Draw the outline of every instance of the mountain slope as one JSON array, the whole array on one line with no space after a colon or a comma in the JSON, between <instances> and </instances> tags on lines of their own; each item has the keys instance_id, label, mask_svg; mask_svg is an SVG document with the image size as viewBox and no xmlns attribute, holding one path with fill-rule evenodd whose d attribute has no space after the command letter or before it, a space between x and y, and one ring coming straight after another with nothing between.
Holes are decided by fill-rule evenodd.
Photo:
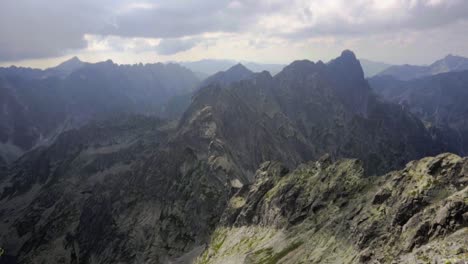
<instances>
[{"instance_id":1,"label":"mountain slope","mask_svg":"<svg viewBox=\"0 0 468 264\"><path fill-rule=\"evenodd\" d=\"M223 86L219 83L211 83L196 92L190 105L177 124L149 117L133 116L119 116L113 120L91 124L64 132L49 146L37 148L27 153L7 168L0 179L0 242L10 257L27 264L31 258L39 262L92 263L189 263L202 252L230 204L232 195L242 192L256 181L256 171L263 162L271 160L282 162L286 167L293 168L306 161L317 159L329 152L332 160L347 157L362 158L362 164L354 161L332 175L338 180L347 173L358 174L379 186L378 177L371 177L395 168L401 168L407 161L438 151L438 147L420 121L397 105L379 101L372 93L365 79L359 63L352 52L346 50L341 56L327 64L320 62L296 61L273 77L267 72L253 74L250 78ZM337 196L346 200L346 192L332 192ZM100 72L99 78L105 78L107 71ZM356 196L362 189L351 189ZM335 185L339 191L347 188ZM280 174L284 176L286 169L281 169ZM324 196L331 195L329 190Z\"/></svg>"},{"instance_id":2,"label":"mountain slope","mask_svg":"<svg viewBox=\"0 0 468 264\"><path fill-rule=\"evenodd\" d=\"M435 75L440 73L453 72L463 71L468 70L468 59L460 56L447 55L445 58L439 60L428 66L418 66L410 65L392 66L383 71L378 74L378 76L384 76L388 75L400 80L409 80L418 78L426 76Z\"/></svg>"},{"instance_id":3,"label":"mountain slope","mask_svg":"<svg viewBox=\"0 0 468 264\"><path fill-rule=\"evenodd\" d=\"M172 119L177 119L181 117L184 112L189 106L192 98L194 94L200 88L215 84L221 87L229 86L233 83L248 79L252 77L254 73L241 64L237 64L224 71L220 71L210 76L203 80L196 90L191 92L180 95L172 98L164 105L162 115L165 117Z\"/></svg>"},{"instance_id":4,"label":"mountain slope","mask_svg":"<svg viewBox=\"0 0 468 264\"><path fill-rule=\"evenodd\" d=\"M319 161L307 163L290 172L278 162L265 162L256 173L254 184L241 189L232 197L219 225L212 235L208 247L195 263L214 263L423 263L428 260L442 263L464 261L467 256L468 215L468 160L451 154L443 154L438 156L411 162L402 170L389 173L381 177L364 177L362 163L357 160L340 160L334 163L326 156Z\"/></svg>"},{"instance_id":5,"label":"mountain slope","mask_svg":"<svg viewBox=\"0 0 468 264\"><path fill-rule=\"evenodd\" d=\"M455 152L465 156L468 152L468 107L466 103L468 99L468 71L440 74L409 81L401 81L385 77L379 77L371 78L369 81L375 91L387 100L400 104L422 119L435 135L441 138L449 151Z\"/></svg>"},{"instance_id":6,"label":"mountain slope","mask_svg":"<svg viewBox=\"0 0 468 264\"><path fill-rule=\"evenodd\" d=\"M27 154L10 167L6 176L1 179L1 209L0 242L8 255L16 257L18 263L29 263L30 258L40 262L54 263L59 261L84 263L103 262L164 263L194 249L205 241L223 210L230 186L225 172L203 159L198 159L193 149L185 142L179 140L168 142L169 131L164 128L165 123L151 118L133 117L129 119L119 118L106 123L94 124L64 133L50 147L37 149Z\"/></svg>"}]
</instances>

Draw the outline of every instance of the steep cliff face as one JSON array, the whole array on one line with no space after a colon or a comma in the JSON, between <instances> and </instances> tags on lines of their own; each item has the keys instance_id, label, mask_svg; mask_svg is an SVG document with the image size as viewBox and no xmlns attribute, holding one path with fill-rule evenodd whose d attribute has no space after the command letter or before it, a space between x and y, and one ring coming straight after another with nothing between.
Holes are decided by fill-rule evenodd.
<instances>
[{"instance_id":1,"label":"steep cliff face","mask_svg":"<svg viewBox=\"0 0 468 264\"><path fill-rule=\"evenodd\" d=\"M219 225L212 235L211 241L203 254L198 258L196 263L423 263L431 261L456 263L467 258L468 232L468 160L452 154L443 154L410 162L403 170L391 172L381 177L365 177L361 161L349 159L333 162L326 156L318 161L300 165L291 172L279 162L265 162L257 171L254 183L241 189L232 197Z\"/></svg>"}]
</instances>

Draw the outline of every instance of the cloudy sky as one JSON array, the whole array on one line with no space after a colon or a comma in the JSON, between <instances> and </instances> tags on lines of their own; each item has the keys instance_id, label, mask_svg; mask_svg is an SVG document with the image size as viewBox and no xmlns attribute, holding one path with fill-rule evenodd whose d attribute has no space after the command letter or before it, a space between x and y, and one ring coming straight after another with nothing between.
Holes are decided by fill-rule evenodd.
<instances>
[{"instance_id":1,"label":"cloudy sky","mask_svg":"<svg viewBox=\"0 0 468 264\"><path fill-rule=\"evenodd\" d=\"M12 64L46 68L75 55L86 61L97 61L111 59L118 63L131 63L181 60L188 61L210 58L244 60L271 63L287 63L295 59L328 60L336 56L344 49L351 49L361 58L398 64L406 63L417 64L429 63L448 54L468 56L468 0L144 0L138 1L116 0L0 0L0 65L4 66Z\"/></svg>"}]
</instances>

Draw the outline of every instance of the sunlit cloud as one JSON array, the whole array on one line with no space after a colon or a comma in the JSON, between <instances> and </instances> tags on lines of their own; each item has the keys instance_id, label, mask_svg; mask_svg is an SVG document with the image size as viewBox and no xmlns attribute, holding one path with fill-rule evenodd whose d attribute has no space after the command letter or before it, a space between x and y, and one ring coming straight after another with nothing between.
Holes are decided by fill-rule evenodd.
<instances>
[{"instance_id":1,"label":"sunlit cloud","mask_svg":"<svg viewBox=\"0 0 468 264\"><path fill-rule=\"evenodd\" d=\"M461 27L468 22L468 1L456 0L296 0L289 1L269 0L223 0L177 1L84 0L80 1L62 0L37 1L33 0L5 0L0 2L0 60L2 64L44 59L44 61L69 55L77 55L100 58L106 55L116 56L117 60L138 62L143 54L152 54L151 58L161 60L175 60L217 57L236 58L240 60L255 60L285 63L297 58L326 59L346 48L353 48L360 56L396 63L410 60L416 63L425 63L444 55L447 51L468 56L468 47L461 48L461 43L466 40L466 30ZM443 47L438 47L429 43L444 41L448 39L452 40ZM422 49L417 46L424 46L433 50ZM388 56L391 47L393 56ZM424 50L426 57L421 56Z\"/></svg>"}]
</instances>

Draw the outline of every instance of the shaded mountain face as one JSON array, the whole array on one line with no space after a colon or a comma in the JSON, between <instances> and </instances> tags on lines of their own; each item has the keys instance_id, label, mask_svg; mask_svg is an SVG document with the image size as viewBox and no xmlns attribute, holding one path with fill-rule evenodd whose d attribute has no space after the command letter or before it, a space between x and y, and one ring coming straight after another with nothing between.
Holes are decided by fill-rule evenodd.
<instances>
[{"instance_id":1,"label":"shaded mountain face","mask_svg":"<svg viewBox=\"0 0 468 264\"><path fill-rule=\"evenodd\" d=\"M374 186L382 187L380 178L368 176L402 166L408 161L436 151L438 146L418 119L395 104L381 102L372 95L359 63L352 52L346 50L341 56L327 64L320 62L296 61L273 77L267 72L253 74L250 78L228 84L212 83L196 92L190 105L176 125L150 117L132 116L88 125L62 133L51 145L37 148L27 153L3 171L0 180L0 243L10 257L21 263L28 263L30 259L48 263L191 263L201 254L217 226L226 222L223 215L229 215L233 196L251 188L259 179L257 170L265 161L276 160L284 164L277 174L283 176L289 171L285 167L293 168L306 161L320 158L325 153L330 153L331 160L347 157L361 158L363 163L352 161L339 170L325 174L317 173L314 177L333 174L330 183L341 180L350 185L316 184L315 180L308 185L332 189L323 193L325 201L338 202L327 208L332 211L348 202L352 211L360 218L357 201L353 199ZM247 211L245 225L250 225L250 216L257 217ZM406 223L407 217L403 212L398 225ZM356 175L356 189L352 177L348 181L347 174ZM322 225L332 221L324 215ZM306 208L312 200L304 200ZM284 208L295 208L289 203ZM266 178L273 180L275 173ZM298 224L302 216L294 220ZM400 191L401 184L394 189ZM397 184L397 179L389 182Z\"/></svg>"},{"instance_id":2,"label":"shaded mountain face","mask_svg":"<svg viewBox=\"0 0 468 264\"><path fill-rule=\"evenodd\" d=\"M237 64L224 71L217 72L213 75L208 77L202 81L200 85L193 91L177 96L172 97L163 107L162 116L171 119L179 119L189 106L192 100L193 95L200 88L215 84L223 87L227 87L233 83L248 79L252 77L254 73L241 64Z\"/></svg>"},{"instance_id":3,"label":"shaded mountain face","mask_svg":"<svg viewBox=\"0 0 468 264\"><path fill-rule=\"evenodd\" d=\"M421 263L427 261L461 263L466 259L468 228L468 160L452 154L443 154L438 156L410 162L403 170L392 172L381 177L366 178L361 161L347 159L334 162L325 157L318 161L301 165L291 172L279 162L266 162L257 170L254 183L239 190L231 199L220 223L212 234L208 247L195 263L332 263Z\"/></svg>"},{"instance_id":4,"label":"shaded mountain face","mask_svg":"<svg viewBox=\"0 0 468 264\"><path fill-rule=\"evenodd\" d=\"M400 104L423 120L435 135L441 138L448 150L465 155L468 153L468 107L467 103L468 97L468 71L461 72L452 72L431 76L409 81L402 81L387 77L376 77L369 80L373 89L385 99Z\"/></svg>"},{"instance_id":5,"label":"shaded mountain face","mask_svg":"<svg viewBox=\"0 0 468 264\"><path fill-rule=\"evenodd\" d=\"M367 171L373 173L401 166L409 160L437 152L439 148L438 144L432 140L428 132L417 118L403 110L398 105L379 101L372 93L364 78L359 62L351 52L346 51L338 58L327 64L307 61L296 61L289 65L280 73L273 77L266 72L258 74L248 80L234 83L227 87L212 85L202 89L194 98L192 104L182 118L181 123L202 127L207 120L214 123L211 127L216 127L217 134L223 141L234 140L231 145L246 149L247 156L240 157L250 161L249 169L254 170L261 160L285 160L278 156L284 153L290 159L288 164L295 165L300 161L318 158L325 153L330 153L335 157L358 157L364 160ZM271 155L264 157L265 153L259 152L259 148L271 148L285 143L288 147L280 147L281 151L272 151ZM190 128L191 133L197 133L195 128ZM200 115L200 109L205 109L204 115Z\"/></svg>"},{"instance_id":6,"label":"shaded mountain face","mask_svg":"<svg viewBox=\"0 0 468 264\"><path fill-rule=\"evenodd\" d=\"M76 56L62 63L55 67L51 68L45 70L45 77L51 77L55 76L62 77L66 77L76 70L78 70L86 65L88 63L83 62L77 57Z\"/></svg>"},{"instance_id":7,"label":"shaded mountain face","mask_svg":"<svg viewBox=\"0 0 468 264\"><path fill-rule=\"evenodd\" d=\"M42 79L32 79L18 75L8 75L0 78L0 91L3 95L1 99L0 127L2 126L0 142L9 148L8 155L14 157L38 144L47 143L62 131L87 123L89 120L102 119L123 113L160 114L161 106L174 96L191 92L198 84L198 80L191 71L175 64L117 65L108 61L100 63L83 65L64 78L53 77ZM57 66L53 71L62 72L74 69L81 64L76 58ZM7 152L5 147L3 152Z\"/></svg>"},{"instance_id":8,"label":"shaded mountain face","mask_svg":"<svg viewBox=\"0 0 468 264\"><path fill-rule=\"evenodd\" d=\"M468 58L457 56L449 55L444 58L439 60L428 66L418 66L410 65L392 66L383 71L378 74L378 76L391 76L397 79L402 80L409 80L418 78L426 76L435 75L440 73L453 72L463 71L468 70Z\"/></svg>"},{"instance_id":9,"label":"shaded mountain face","mask_svg":"<svg viewBox=\"0 0 468 264\"><path fill-rule=\"evenodd\" d=\"M221 71L205 79L200 85L200 87L204 87L209 85L212 84L217 84L221 86L226 86L234 82L236 82L250 78L253 74L254 73L241 64L236 64L225 71Z\"/></svg>"}]
</instances>

